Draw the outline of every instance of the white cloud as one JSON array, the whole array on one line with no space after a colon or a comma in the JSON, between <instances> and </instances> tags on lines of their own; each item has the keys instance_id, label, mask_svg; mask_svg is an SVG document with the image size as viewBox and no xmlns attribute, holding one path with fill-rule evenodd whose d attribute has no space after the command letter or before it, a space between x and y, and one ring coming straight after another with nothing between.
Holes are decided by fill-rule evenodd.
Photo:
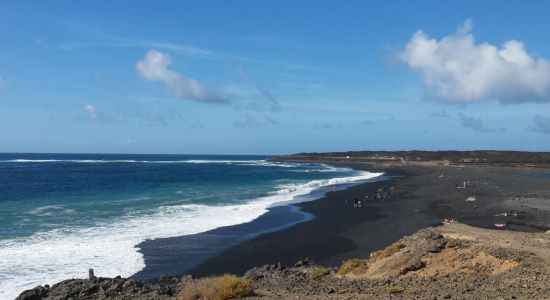
<instances>
[{"instance_id":1,"label":"white cloud","mask_svg":"<svg viewBox=\"0 0 550 300\"><path fill-rule=\"evenodd\" d=\"M93 120L97 120L99 119L99 115L97 111L96 107L90 104L85 104L83 108L89 118Z\"/></svg>"},{"instance_id":2,"label":"white cloud","mask_svg":"<svg viewBox=\"0 0 550 300\"><path fill-rule=\"evenodd\" d=\"M177 97L188 100L194 100L208 102L226 102L225 98L207 89L197 80L193 78L185 78L180 74L168 68L172 62L169 55L163 53L155 50L149 50L142 60L138 61L136 66L138 73L143 79L151 81L162 81L170 91Z\"/></svg>"},{"instance_id":3,"label":"white cloud","mask_svg":"<svg viewBox=\"0 0 550 300\"><path fill-rule=\"evenodd\" d=\"M527 53L522 42L517 40L508 40L500 47L487 43L476 44L472 31L473 25L469 18L455 33L438 40L430 37L422 31L416 32L400 54L400 59L413 69L418 70L423 74L424 83L429 96L438 99L463 103L484 100L499 100L503 102L550 101L550 63L545 58L535 58Z\"/></svg>"}]
</instances>

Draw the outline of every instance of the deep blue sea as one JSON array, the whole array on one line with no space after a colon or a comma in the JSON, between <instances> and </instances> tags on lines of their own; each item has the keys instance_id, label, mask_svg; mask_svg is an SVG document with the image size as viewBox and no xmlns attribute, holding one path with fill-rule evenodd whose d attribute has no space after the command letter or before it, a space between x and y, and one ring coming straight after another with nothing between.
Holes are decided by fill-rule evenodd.
<instances>
[{"instance_id":1,"label":"deep blue sea","mask_svg":"<svg viewBox=\"0 0 550 300\"><path fill-rule=\"evenodd\" d=\"M68 154L0 154L0 299L13 298L24 289L73 277L80 278L88 268L102 269L102 276L129 276L144 268L144 259L135 246L144 240L193 234L224 226L234 225L251 221L265 213L269 207L285 204L322 187L362 181L381 174L310 163L278 163L267 161L265 156L158 155Z\"/></svg>"}]
</instances>

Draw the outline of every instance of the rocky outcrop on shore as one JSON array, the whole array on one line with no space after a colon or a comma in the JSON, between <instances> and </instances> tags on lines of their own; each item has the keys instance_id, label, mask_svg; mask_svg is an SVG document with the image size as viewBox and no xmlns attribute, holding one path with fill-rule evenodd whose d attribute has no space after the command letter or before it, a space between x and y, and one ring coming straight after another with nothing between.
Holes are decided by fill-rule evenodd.
<instances>
[{"instance_id":1,"label":"rocky outcrop on shore","mask_svg":"<svg viewBox=\"0 0 550 300\"><path fill-rule=\"evenodd\" d=\"M439 227L425 229L403 238L387 248L373 253L370 258L346 261L340 268L324 268L307 259L288 267L277 264L250 269L243 278L252 284L254 292L250 299L359 299L370 297L380 299L393 298L444 299L512 299L516 298L545 299L550 298L550 233L528 233L482 229L460 224L449 224ZM196 285L197 280L186 276L181 278L165 277L154 283L144 283L130 279L112 278L73 279L61 282L50 287L39 287L22 293L17 300L43 299L183 299L179 293L186 285Z\"/></svg>"},{"instance_id":2,"label":"rocky outcrop on shore","mask_svg":"<svg viewBox=\"0 0 550 300\"><path fill-rule=\"evenodd\" d=\"M39 286L21 293L15 300L61 299L96 299L100 300L107 299L116 299L120 300L131 299L141 300L150 299L157 299L161 300L168 299L173 299L177 294L183 285L185 285L189 278L161 277L158 282L152 283L146 283L132 279L118 277L114 278L99 278L79 279L72 279L63 281L51 286Z\"/></svg>"}]
</instances>

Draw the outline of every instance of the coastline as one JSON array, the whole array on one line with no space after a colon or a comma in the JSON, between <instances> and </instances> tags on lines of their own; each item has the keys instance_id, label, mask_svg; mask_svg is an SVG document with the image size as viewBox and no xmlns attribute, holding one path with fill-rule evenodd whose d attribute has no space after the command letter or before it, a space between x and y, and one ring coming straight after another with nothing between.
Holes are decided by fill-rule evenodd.
<instances>
[{"instance_id":1,"label":"coastline","mask_svg":"<svg viewBox=\"0 0 550 300\"><path fill-rule=\"evenodd\" d=\"M406 178L411 175L401 170L385 170L384 180L362 183L343 190L327 192L324 196L316 200L295 204L304 212L311 214L315 217L307 222L299 223L285 229L263 234L252 239L244 241L201 263L186 273L196 277L212 276L227 273L242 275L248 270L262 265L279 263L284 266L291 266L298 261L308 258L324 266L335 266L340 264L342 260L367 255L373 251L385 247L405 235L410 234L422 228L438 225L438 218L418 219L417 223L404 226L398 223L394 225L389 224L385 220L391 219L379 205L369 200L365 200L365 195L374 195L380 188L394 186L401 178ZM380 222L392 228L390 232L382 233L377 239L373 239L366 245L358 244L359 240L353 230L371 222ZM370 165L358 164L336 164L340 167L345 166L360 170L381 171ZM378 225L362 232L367 235L377 235ZM362 208L353 208L352 202L356 197L362 201ZM383 199L387 203L391 203L393 199Z\"/></svg>"},{"instance_id":2,"label":"coastline","mask_svg":"<svg viewBox=\"0 0 550 300\"><path fill-rule=\"evenodd\" d=\"M86 291L99 285L111 290L113 295L154 295L159 299L168 299L178 293L186 286L195 286L195 278L231 273L241 275L251 281L260 298L264 297L326 295L335 293L349 296L366 295L378 295L382 298L393 297L393 289L400 288L397 293L412 291L425 299L438 290L440 297L465 293L474 299L480 292L486 295L547 295L539 289L549 278L541 275L547 267L540 259L550 261L550 254L540 243L545 243L550 231L550 170L546 168L495 166L428 166L410 165L390 166L359 162L322 162L328 164L372 171L382 170L392 177L388 180L363 183L338 191L329 191L321 199L276 207L252 222L239 225L219 228L201 236L206 241L224 231L235 233L225 236L231 243L221 240L224 245L207 254L197 266L192 257L182 258L169 252L188 245L183 237L154 240L150 251L158 251L154 243L164 242L163 251L156 254L172 264L172 274L161 264L149 274L151 283L144 283L135 279L103 278L89 280L75 279L62 282L50 287L38 287L23 294L30 295L67 294L67 288ZM358 278L352 275L344 281L339 276L337 267L346 259L367 259L373 251L383 249L388 250L393 243L405 243L409 249L399 252L391 272L401 272L396 275L376 275ZM419 274L432 272L429 265L423 263L425 259L442 259L432 256L440 252L445 253L462 253L469 257L457 256L455 263L473 266L472 272L478 272L477 261L481 258L490 258L482 264L496 272L500 272L499 268L512 266L501 273L466 278L460 272L441 274L437 270L426 278ZM307 275L321 268L330 274L320 279ZM514 284L499 287L494 276L501 276ZM238 226L250 226L257 230L244 237ZM391 192L391 197L372 198L380 189ZM444 218L457 219L460 224L440 225ZM362 199L364 207L353 208L352 202L354 198ZM505 230L494 227L496 223L505 224ZM290 214L295 217L293 222L286 223ZM376 264L378 259L367 260L367 264ZM412 270L411 276L398 270ZM470 196L475 196L475 201L466 201ZM464 181L468 181L467 187L460 187ZM438 245L436 251L431 250L434 243ZM186 272L179 263L186 264Z\"/></svg>"},{"instance_id":3,"label":"coastline","mask_svg":"<svg viewBox=\"0 0 550 300\"><path fill-rule=\"evenodd\" d=\"M264 234L236 245L206 260L186 273L198 277L230 273L241 275L251 268L267 264L280 263L284 266L291 266L296 262L307 257L323 266L332 267L337 266L344 260L354 258L368 258L370 253L388 246L405 236L427 227L440 225L445 218L455 218L461 223L481 228L496 229L494 223L505 223L508 229L516 231L542 231L550 229L550 203L546 202L542 207L534 205L531 200L544 199L550 195L547 178L537 176L539 170L521 170L502 167L438 167L403 166L384 169L387 174L396 176L387 181L360 184L342 191L330 192L318 200L296 204L305 212L313 214L316 218L282 230ZM366 194L372 195L382 186L395 186L395 192L392 198L381 201L367 201L362 208L354 209L344 201L356 198L363 199ZM373 164L349 163L331 163L334 165L373 170ZM456 188L466 179L476 183L465 189ZM510 210L517 214L507 217L495 217L495 215ZM474 202L465 201L470 194L478 197Z\"/></svg>"},{"instance_id":4,"label":"coastline","mask_svg":"<svg viewBox=\"0 0 550 300\"><path fill-rule=\"evenodd\" d=\"M327 193L340 193L357 186L370 185L388 180L397 174L386 174L358 183L348 183L331 186L325 186L315 190L308 194L298 196L287 203L269 208L267 212L250 222L216 228L202 233L175 237L147 240L137 245L145 260L145 268L132 275L131 278L144 281L154 281L163 276L180 276L186 274L197 276L194 272L201 264L217 257L226 251L267 234L283 231L299 224L311 222L317 218L315 211L306 210L304 204L319 201L326 197ZM348 165L339 166L372 172L379 172L379 169L367 168ZM239 273L244 273L247 269L241 269Z\"/></svg>"}]
</instances>

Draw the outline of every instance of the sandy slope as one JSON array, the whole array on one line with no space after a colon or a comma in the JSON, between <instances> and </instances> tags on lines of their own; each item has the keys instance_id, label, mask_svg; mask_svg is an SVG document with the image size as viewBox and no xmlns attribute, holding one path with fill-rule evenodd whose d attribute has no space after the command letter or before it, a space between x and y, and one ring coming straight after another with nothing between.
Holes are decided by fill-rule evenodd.
<instances>
[{"instance_id":1,"label":"sandy slope","mask_svg":"<svg viewBox=\"0 0 550 300\"><path fill-rule=\"evenodd\" d=\"M378 256L371 258L363 265L342 276L333 270L327 275L316 279L311 276L316 266L269 270L259 268L248 272L247 276L253 279L259 298L274 299L278 298L297 299L369 299L392 298L441 299L550 299L550 233L528 233L482 229L462 224L451 224L440 227L424 229L395 243L401 248L387 257Z\"/></svg>"}]
</instances>

